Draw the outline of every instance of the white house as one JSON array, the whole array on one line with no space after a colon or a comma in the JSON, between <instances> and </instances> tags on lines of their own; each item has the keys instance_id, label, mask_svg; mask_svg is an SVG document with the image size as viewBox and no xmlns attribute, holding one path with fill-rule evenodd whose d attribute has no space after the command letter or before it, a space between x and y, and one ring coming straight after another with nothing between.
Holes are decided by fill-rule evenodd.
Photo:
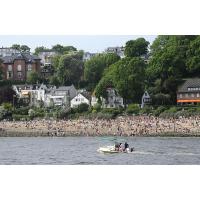
<instances>
[{"instance_id":1,"label":"white house","mask_svg":"<svg viewBox=\"0 0 200 200\"><path fill-rule=\"evenodd\" d=\"M13 85L13 89L16 93L17 97L28 103L32 106L37 106L39 102L44 101L45 99L45 93L47 89L46 85L40 84L42 85L35 84L37 85Z\"/></svg>"},{"instance_id":2,"label":"white house","mask_svg":"<svg viewBox=\"0 0 200 200\"><path fill-rule=\"evenodd\" d=\"M107 53L114 53L121 57L122 58L126 57L125 56L124 53L124 49L126 48L122 47L109 47L104 51Z\"/></svg>"},{"instance_id":3,"label":"white house","mask_svg":"<svg viewBox=\"0 0 200 200\"><path fill-rule=\"evenodd\" d=\"M85 61L90 60L93 56L97 55L95 53L85 52L84 51L83 57L83 61Z\"/></svg>"},{"instance_id":4,"label":"white house","mask_svg":"<svg viewBox=\"0 0 200 200\"><path fill-rule=\"evenodd\" d=\"M144 106L150 103L151 103L151 98L147 91L145 91L142 97L141 108L144 108Z\"/></svg>"},{"instance_id":5,"label":"white house","mask_svg":"<svg viewBox=\"0 0 200 200\"><path fill-rule=\"evenodd\" d=\"M82 94L80 93L78 93L70 102L71 108L77 107L79 105L83 103L85 103L89 105L90 105L90 100Z\"/></svg>"},{"instance_id":6,"label":"white house","mask_svg":"<svg viewBox=\"0 0 200 200\"><path fill-rule=\"evenodd\" d=\"M61 86L58 88L57 89L55 88L49 91L51 92L47 93L46 92L44 104L48 107L49 106L53 106L51 105L58 106L69 106L70 108L70 100L74 98L77 94L77 90L75 89L74 85L70 85L72 86Z\"/></svg>"},{"instance_id":7,"label":"white house","mask_svg":"<svg viewBox=\"0 0 200 200\"><path fill-rule=\"evenodd\" d=\"M97 104L98 102L98 98L94 95L92 95L91 98L91 106L93 106Z\"/></svg>"}]
</instances>

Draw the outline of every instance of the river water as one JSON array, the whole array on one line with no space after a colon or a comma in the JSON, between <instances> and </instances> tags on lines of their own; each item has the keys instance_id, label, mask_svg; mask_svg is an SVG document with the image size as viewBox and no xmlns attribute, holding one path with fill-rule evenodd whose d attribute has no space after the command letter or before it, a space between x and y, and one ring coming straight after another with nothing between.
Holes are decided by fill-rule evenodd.
<instances>
[{"instance_id":1,"label":"river water","mask_svg":"<svg viewBox=\"0 0 200 200\"><path fill-rule=\"evenodd\" d=\"M120 138L112 137L0 137L0 164L27 164L50 164L63 165L67 164L84 165L82 164L91 165L100 165L98 164L111 165L113 164L118 165L147 164L168 164L200 164L200 137L125 137L127 138L119 137ZM123 142L127 141L132 148L132 145L135 149L134 153L127 154L123 153L113 154L103 154L96 151L101 146L112 145L116 141Z\"/></svg>"}]
</instances>

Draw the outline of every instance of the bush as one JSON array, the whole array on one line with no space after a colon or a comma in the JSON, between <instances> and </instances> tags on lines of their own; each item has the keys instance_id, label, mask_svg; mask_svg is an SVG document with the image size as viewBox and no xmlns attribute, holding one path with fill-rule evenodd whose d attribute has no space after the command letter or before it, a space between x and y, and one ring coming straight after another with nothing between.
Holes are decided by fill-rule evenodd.
<instances>
[{"instance_id":1,"label":"bush","mask_svg":"<svg viewBox=\"0 0 200 200\"><path fill-rule=\"evenodd\" d=\"M4 108L5 109L8 111L12 111L12 104L10 103L3 103L2 105Z\"/></svg>"},{"instance_id":2,"label":"bush","mask_svg":"<svg viewBox=\"0 0 200 200\"><path fill-rule=\"evenodd\" d=\"M28 115L28 110L29 112L30 107L22 107L15 109L13 113L19 115Z\"/></svg>"},{"instance_id":3,"label":"bush","mask_svg":"<svg viewBox=\"0 0 200 200\"><path fill-rule=\"evenodd\" d=\"M72 113L82 113L88 111L89 107L89 105L85 103L82 103L76 107L72 109Z\"/></svg>"},{"instance_id":4,"label":"bush","mask_svg":"<svg viewBox=\"0 0 200 200\"><path fill-rule=\"evenodd\" d=\"M130 114L139 114L140 108L138 104L129 104L126 110L127 113Z\"/></svg>"},{"instance_id":5,"label":"bush","mask_svg":"<svg viewBox=\"0 0 200 200\"><path fill-rule=\"evenodd\" d=\"M0 106L0 120L7 119L11 119L12 117L12 111L7 109L6 110L4 106Z\"/></svg>"},{"instance_id":6,"label":"bush","mask_svg":"<svg viewBox=\"0 0 200 200\"><path fill-rule=\"evenodd\" d=\"M29 119L33 119L34 118L36 113L33 109L29 109L28 114L28 116L31 118Z\"/></svg>"},{"instance_id":7,"label":"bush","mask_svg":"<svg viewBox=\"0 0 200 200\"><path fill-rule=\"evenodd\" d=\"M163 106L158 106L160 107L156 107L158 108L154 110L153 113L155 116L158 116L167 109L167 108Z\"/></svg>"},{"instance_id":8,"label":"bush","mask_svg":"<svg viewBox=\"0 0 200 200\"><path fill-rule=\"evenodd\" d=\"M12 116L13 120L17 121L24 120L30 120L30 117L28 115L24 115L14 114Z\"/></svg>"},{"instance_id":9,"label":"bush","mask_svg":"<svg viewBox=\"0 0 200 200\"><path fill-rule=\"evenodd\" d=\"M148 114L152 113L152 107L148 106L143 107L145 108L140 109L139 113L142 114Z\"/></svg>"},{"instance_id":10,"label":"bush","mask_svg":"<svg viewBox=\"0 0 200 200\"><path fill-rule=\"evenodd\" d=\"M98 103L97 103L93 106L93 110L97 111L98 113L101 109L101 105Z\"/></svg>"}]
</instances>

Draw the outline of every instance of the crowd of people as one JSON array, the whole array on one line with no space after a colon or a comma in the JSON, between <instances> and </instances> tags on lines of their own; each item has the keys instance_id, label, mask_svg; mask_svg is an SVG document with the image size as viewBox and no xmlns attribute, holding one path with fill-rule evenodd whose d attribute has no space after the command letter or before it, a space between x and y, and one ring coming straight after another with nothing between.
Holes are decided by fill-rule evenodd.
<instances>
[{"instance_id":1,"label":"crowd of people","mask_svg":"<svg viewBox=\"0 0 200 200\"><path fill-rule=\"evenodd\" d=\"M91 120L87 119L69 120L46 120L18 121L0 121L0 130L8 131L23 132L29 131L38 132L47 132L51 136L80 135L92 136L93 135L105 135L128 136L153 135L158 134L158 135L168 133L179 133L184 134L200 133L200 117L188 117L190 118L181 117L177 119L169 118L171 119L165 119L152 116L122 116L115 119L106 120L100 119Z\"/></svg>"}]
</instances>

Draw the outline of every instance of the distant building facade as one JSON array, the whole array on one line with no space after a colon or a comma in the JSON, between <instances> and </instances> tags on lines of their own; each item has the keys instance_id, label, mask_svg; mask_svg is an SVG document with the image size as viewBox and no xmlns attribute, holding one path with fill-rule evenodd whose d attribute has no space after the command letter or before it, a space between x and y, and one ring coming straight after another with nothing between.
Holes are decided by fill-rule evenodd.
<instances>
[{"instance_id":1,"label":"distant building facade","mask_svg":"<svg viewBox=\"0 0 200 200\"><path fill-rule=\"evenodd\" d=\"M97 55L95 53L85 52L84 51L83 57L83 61L85 61L90 60L93 56Z\"/></svg>"},{"instance_id":2,"label":"distant building facade","mask_svg":"<svg viewBox=\"0 0 200 200\"><path fill-rule=\"evenodd\" d=\"M71 100L70 104L72 109L73 108L74 108L83 103L90 105L90 99L83 94L83 93L79 93Z\"/></svg>"},{"instance_id":3,"label":"distant building facade","mask_svg":"<svg viewBox=\"0 0 200 200\"><path fill-rule=\"evenodd\" d=\"M34 55L32 55L29 53L17 53L15 54L10 56L6 56L1 58L3 62L1 67L3 72L3 79L6 80L15 80L26 81L29 74L29 73L34 72L40 73L41 67L40 58Z\"/></svg>"},{"instance_id":4,"label":"distant building facade","mask_svg":"<svg viewBox=\"0 0 200 200\"><path fill-rule=\"evenodd\" d=\"M190 104L195 104L200 103L200 78L195 78L193 79L189 79L185 80L183 84L178 87L177 94L177 104L181 105Z\"/></svg>"},{"instance_id":5,"label":"distant building facade","mask_svg":"<svg viewBox=\"0 0 200 200\"><path fill-rule=\"evenodd\" d=\"M61 106L70 107L70 103L71 99L72 99L77 95L77 91L73 84L72 86L63 86L56 88L52 89L50 92L46 93L44 103L44 105L48 107L51 106Z\"/></svg>"},{"instance_id":6,"label":"distant building facade","mask_svg":"<svg viewBox=\"0 0 200 200\"><path fill-rule=\"evenodd\" d=\"M121 57L119 58L124 58L125 57L124 52L125 48L123 47L108 47L105 51L105 53L114 53L118 55L119 56Z\"/></svg>"},{"instance_id":7,"label":"distant building facade","mask_svg":"<svg viewBox=\"0 0 200 200\"><path fill-rule=\"evenodd\" d=\"M107 97L106 99L101 97L102 104L102 108L117 108L124 107L124 103L123 99L114 88L107 88L106 93L107 91Z\"/></svg>"},{"instance_id":8,"label":"distant building facade","mask_svg":"<svg viewBox=\"0 0 200 200\"><path fill-rule=\"evenodd\" d=\"M53 57L57 56L58 54L59 56L59 53L55 51L51 50L45 50L41 51L38 55L38 56L41 60L41 75L43 78L47 78L52 75L53 75L54 71L52 65L52 61Z\"/></svg>"},{"instance_id":9,"label":"distant building facade","mask_svg":"<svg viewBox=\"0 0 200 200\"><path fill-rule=\"evenodd\" d=\"M56 88L56 86L46 85L43 84L39 85L35 84L37 85L13 85L13 90L14 90L16 94L18 99L26 103L31 106L38 106L41 104L46 107L57 106L61 106L70 107L70 100L74 98L77 94L77 91L73 85L69 86L63 86Z\"/></svg>"},{"instance_id":10,"label":"distant building facade","mask_svg":"<svg viewBox=\"0 0 200 200\"><path fill-rule=\"evenodd\" d=\"M142 97L141 108L144 108L145 105L149 105L151 102L151 98L147 91L145 91Z\"/></svg>"},{"instance_id":11,"label":"distant building facade","mask_svg":"<svg viewBox=\"0 0 200 200\"><path fill-rule=\"evenodd\" d=\"M40 52L39 52L38 56L41 60L41 64L44 66L48 65L52 65L52 58L57 55L58 55L60 54L55 51L51 50L44 50Z\"/></svg>"},{"instance_id":12,"label":"distant building facade","mask_svg":"<svg viewBox=\"0 0 200 200\"><path fill-rule=\"evenodd\" d=\"M0 49L0 56L1 58L7 56L11 56L15 54L20 53L20 51L19 50L7 47L3 47L1 48Z\"/></svg>"}]
</instances>

